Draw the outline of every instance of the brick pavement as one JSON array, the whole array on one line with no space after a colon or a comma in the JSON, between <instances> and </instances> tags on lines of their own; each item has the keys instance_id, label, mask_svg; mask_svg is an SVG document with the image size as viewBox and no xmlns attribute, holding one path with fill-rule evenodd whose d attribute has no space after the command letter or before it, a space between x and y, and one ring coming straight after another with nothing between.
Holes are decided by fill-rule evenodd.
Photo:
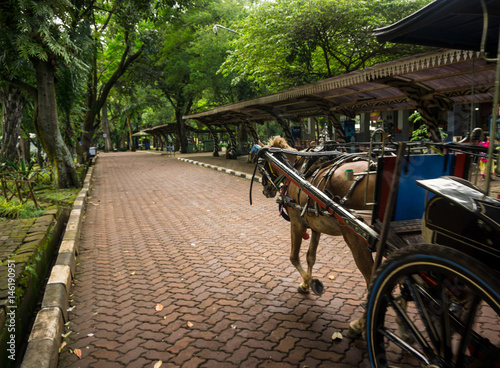
<instances>
[{"instance_id":1,"label":"brick pavement","mask_svg":"<svg viewBox=\"0 0 500 368\"><path fill-rule=\"evenodd\" d=\"M260 194L260 184L254 185L253 206L248 202L249 180L182 162L172 157L137 152L100 154L94 173L74 282L67 343L60 353L59 367L152 367L161 359L165 367L368 367L365 339L351 339L346 336L349 321L361 313L360 303L364 297L363 277L356 269L350 253L341 238L324 237L319 248L315 275L325 283L326 292L320 297L295 293L300 277L289 261L289 228L287 223L278 217L276 203ZM331 335L338 330L344 334L343 341L332 341ZM81 349L81 359L71 352ZM160 303L163 310L155 310Z\"/></svg>"}]
</instances>

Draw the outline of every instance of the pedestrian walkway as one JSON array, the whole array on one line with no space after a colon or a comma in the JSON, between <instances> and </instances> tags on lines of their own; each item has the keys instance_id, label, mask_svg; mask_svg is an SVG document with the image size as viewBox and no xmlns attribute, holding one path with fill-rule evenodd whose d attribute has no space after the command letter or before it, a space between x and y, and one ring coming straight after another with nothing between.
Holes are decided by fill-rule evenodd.
<instances>
[{"instance_id":1,"label":"pedestrian walkway","mask_svg":"<svg viewBox=\"0 0 500 368\"><path fill-rule=\"evenodd\" d=\"M99 154L93 177L87 212L83 227L71 300L70 322L65 331L66 344L61 350L59 367L160 367L189 367L368 367L365 339L349 339L346 334L349 322L361 313L365 292L363 277L356 269L349 251L340 237L324 237L320 243L315 274L325 285L325 293L320 297L296 293L300 277L289 261L289 224L279 217L276 202L261 195L261 185L254 182L253 205L249 205L250 180L186 163L174 157L138 152ZM342 332L343 340L332 340L333 332Z\"/></svg>"}]
</instances>

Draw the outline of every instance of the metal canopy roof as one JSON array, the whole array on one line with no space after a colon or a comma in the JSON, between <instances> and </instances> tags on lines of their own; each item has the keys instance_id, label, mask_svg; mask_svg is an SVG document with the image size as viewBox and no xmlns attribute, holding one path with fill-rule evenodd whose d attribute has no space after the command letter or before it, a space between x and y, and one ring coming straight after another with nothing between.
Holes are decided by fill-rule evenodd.
<instances>
[{"instance_id":1,"label":"metal canopy roof","mask_svg":"<svg viewBox=\"0 0 500 368\"><path fill-rule=\"evenodd\" d=\"M173 135L178 133L178 128L176 123L169 123L161 125L160 125L149 128L143 129L142 132L147 135L159 136L172 135ZM186 130L191 131L189 132L203 133L207 133L207 131L205 130L196 129L190 126L186 126Z\"/></svg>"},{"instance_id":2,"label":"metal canopy roof","mask_svg":"<svg viewBox=\"0 0 500 368\"><path fill-rule=\"evenodd\" d=\"M167 124L161 125L146 129L143 129L145 132L156 136L156 135L160 136L161 135L167 135L176 134L177 132L177 125L173 123L171 123Z\"/></svg>"},{"instance_id":3,"label":"metal canopy roof","mask_svg":"<svg viewBox=\"0 0 500 368\"><path fill-rule=\"evenodd\" d=\"M246 121L258 121L274 120L278 117L285 119L293 119L325 115L329 113L351 116L364 112L407 109L415 108L415 94L420 99L435 99L437 103L450 105L492 101L495 76L495 64L487 62L480 57L478 52L458 50L440 50L435 52L418 55L386 63L278 93L219 107L200 113L184 116L183 119L198 119L207 124L236 123Z\"/></svg>"},{"instance_id":4,"label":"metal canopy roof","mask_svg":"<svg viewBox=\"0 0 500 368\"><path fill-rule=\"evenodd\" d=\"M398 43L405 43L459 49L480 51L483 32L485 32L484 49L490 56L496 56L498 44L500 17L500 1L496 0L436 0L413 14L389 26L375 30L374 35L378 40L383 42L388 41Z\"/></svg>"}]
</instances>

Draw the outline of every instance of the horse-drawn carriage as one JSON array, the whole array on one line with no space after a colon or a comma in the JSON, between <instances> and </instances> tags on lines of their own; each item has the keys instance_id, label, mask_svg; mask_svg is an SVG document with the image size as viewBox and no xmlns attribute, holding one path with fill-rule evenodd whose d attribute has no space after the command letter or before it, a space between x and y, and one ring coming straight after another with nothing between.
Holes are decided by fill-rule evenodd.
<instances>
[{"instance_id":1,"label":"horse-drawn carriage","mask_svg":"<svg viewBox=\"0 0 500 368\"><path fill-rule=\"evenodd\" d=\"M417 146L398 142L392 146L393 153L387 154L390 147L357 154L345 154L325 145L326 151L298 152L275 140L259 151L256 167L261 173L265 196L272 197L279 193L278 201L282 212L290 221L292 238L291 261L301 274L303 281L299 287L299 292L323 293L323 284L311 276L320 234L343 235L369 288L365 315L351 324L350 332L360 334L365 327L372 366L500 367L500 287L498 266L500 259L500 201L487 195L468 181L471 170L471 157L477 154L467 150L470 146L461 144L432 146L438 153L430 153L429 145ZM303 270L298 257L303 235L308 228L312 231L307 257L308 271ZM429 153L412 154L416 148ZM371 256L376 251L375 261Z\"/></svg>"},{"instance_id":2,"label":"horse-drawn carriage","mask_svg":"<svg viewBox=\"0 0 500 368\"><path fill-rule=\"evenodd\" d=\"M323 291L322 283L311 277L320 233L343 236L369 288L365 315L351 324L351 330L359 334L365 326L371 365L376 367L413 366L440 367L500 367L500 200L491 197L470 183L470 157L475 155L470 146L462 144L434 145L439 154L411 154L412 146L396 143L397 155L378 154L376 158L372 150L365 154L366 162L377 161L375 169L368 164L361 170L362 155L345 156L335 152L313 152L300 154L289 149L266 147L259 152L257 166L261 172L265 195L270 197L280 192L279 202L291 221L292 247L291 260L304 279L298 290L305 293L310 289L319 294ZM497 64L492 116L496 115L500 92L500 45L499 41L500 3L496 0L437 0L399 22L374 32L379 40L478 51L489 61ZM302 235L310 227L312 234L307 256L308 270L303 269L298 258ZM493 148L496 122L493 118L490 131L489 166L494 159ZM370 222L366 222L366 210L372 211ZM489 174L485 185L489 189ZM377 254L373 262L372 251Z\"/></svg>"}]
</instances>

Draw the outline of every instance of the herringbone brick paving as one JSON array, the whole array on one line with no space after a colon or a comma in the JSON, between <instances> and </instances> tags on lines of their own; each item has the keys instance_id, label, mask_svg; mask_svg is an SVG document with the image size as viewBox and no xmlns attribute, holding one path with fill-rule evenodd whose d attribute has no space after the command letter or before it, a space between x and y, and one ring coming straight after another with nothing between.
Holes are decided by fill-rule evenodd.
<instances>
[{"instance_id":1,"label":"herringbone brick paving","mask_svg":"<svg viewBox=\"0 0 500 368\"><path fill-rule=\"evenodd\" d=\"M367 367L365 338L352 340L346 336L349 321L360 315L365 293L364 283L342 238L324 237L320 243L314 275L325 283L326 290L322 297L296 293L300 277L289 261L289 225L278 216L277 204L261 195L261 184L254 185L253 206L249 205L248 196L250 181L179 161L174 158L137 152L100 154L95 170L82 236L73 290L67 345L61 350L59 367L153 367L160 359L165 367ZM331 336L337 330L344 334L343 340L332 341ZM73 353L74 349L81 349L81 360Z\"/></svg>"}]
</instances>

